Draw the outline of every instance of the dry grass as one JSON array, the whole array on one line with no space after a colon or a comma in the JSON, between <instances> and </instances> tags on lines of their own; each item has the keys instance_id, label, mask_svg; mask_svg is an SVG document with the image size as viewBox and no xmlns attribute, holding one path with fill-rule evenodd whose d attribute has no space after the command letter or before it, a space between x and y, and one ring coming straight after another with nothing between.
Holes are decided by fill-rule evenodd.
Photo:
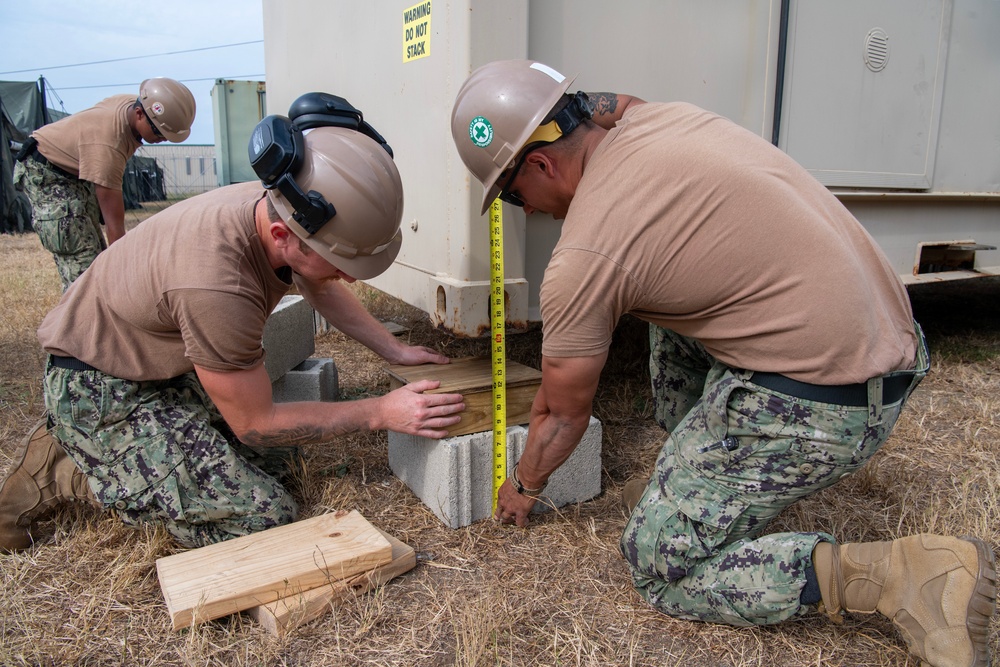
<instances>
[{"instance_id":1,"label":"dry grass","mask_svg":"<svg viewBox=\"0 0 1000 667\"><path fill-rule=\"evenodd\" d=\"M38 531L39 545L25 553L0 557L0 665L463 665L682 665L686 667L772 665L915 665L887 621L855 616L837 627L817 616L773 627L741 629L673 620L650 610L633 590L616 544L624 521L618 509L618 492L628 477L648 471L664 437L652 421L646 383L644 327L630 319L621 326L594 408L604 427L602 497L537 519L529 530L505 528L488 521L458 530L447 529L388 470L385 433L355 435L330 445L307 447L299 494L305 517L334 509L358 509L368 520L416 548L418 568L370 594L342 604L332 613L278 640L244 617L233 617L173 633L155 576L154 560L177 549L161 529L132 530L93 510L67 509ZM915 395L890 442L863 471L780 515L774 530L826 530L845 540L885 539L920 531L978 535L1000 546L1000 316L995 305L1000 283L986 280L975 287L938 286L912 291L916 309L931 338L935 369ZM6 470L16 443L42 411L39 389L43 358L33 333L39 321L59 297L54 268L34 236L0 237L0 305L4 313L0 327L0 468ZM376 356L333 331L317 339L317 355L336 359L342 393L351 398L385 391L388 383ZM363 286L359 291L374 313L410 326L409 338L456 356L485 352L484 341L455 340L436 332L418 312ZM539 333L510 337L510 358L538 367ZM991 634L994 653L999 651L996 623Z\"/></svg>"}]
</instances>

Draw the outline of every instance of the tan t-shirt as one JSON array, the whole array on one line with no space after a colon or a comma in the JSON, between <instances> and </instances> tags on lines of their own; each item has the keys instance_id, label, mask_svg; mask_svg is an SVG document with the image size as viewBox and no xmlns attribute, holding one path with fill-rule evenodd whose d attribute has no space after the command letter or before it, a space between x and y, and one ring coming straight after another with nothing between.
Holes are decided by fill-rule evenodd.
<instances>
[{"instance_id":1,"label":"tan t-shirt","mask_svg":"<svg viewBox=\"0 0 1000 667\"><path fill-rule=\"evenodd\" d=\"M779 149L734 123L689 104L648 104L630 110L595 151L579 184L542 283L543 354L552 357L590 356L607 350L618 320L625 312L700 341L715 358L735 368L782 373L798 380L820 384L852 384L889 371L913 367L916 341L908 297L899 278L867 232L825 187Z\"/></svg>"},{"instance_id":2,"label":"tan t-shirt","mask_svg":"<svg viewBox=\"0 0 1000 667\"><path fill-rule=\"evenodd\" d=\"M109 374L129 380L162 380L193 370L195 364L215 371L250 369L263 361L262 337L265 321L290 286L291 272L286 268L278 276L270 266L254 222L254 207L264 193L259 183L246 183L222 188L178 203L148 219L100 255L63 296L58 305L43 319L37 338L48 353L77 358Z\"/></svg>"},{"instance_id":3,"label":"tan t-shirt","mask_svg":"<svg viewBox=\"0 0 1000 667\"><path fill-rule=\"evenodd\" d=\"M38 151L53 164L85 180L121 192L124 172L128 160L143 142L136 139L128 123L128 111L136 101L136 95L117 95L105 99L94 106L37 129L32 134L38 142Z\"/></svg>"}]
</instances>

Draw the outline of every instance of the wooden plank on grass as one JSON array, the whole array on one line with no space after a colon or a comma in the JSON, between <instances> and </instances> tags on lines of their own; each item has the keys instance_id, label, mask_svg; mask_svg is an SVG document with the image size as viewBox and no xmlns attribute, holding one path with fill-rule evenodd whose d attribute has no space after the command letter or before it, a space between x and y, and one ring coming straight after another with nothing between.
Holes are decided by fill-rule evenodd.
<instances>
[{"instance_id":1,"label":"wooden plank on grass","mask_svg":"<svg viewBox=\"0 0 1000 667\"><path fill-rule=\"evenodd\" d=\"M161 558L156 561L158 577L175 630L238 612L285 597L316 588L332 579L345 579L392 562L392 548L388 540L356 511L338 511L220 543Z\"/></svg>"},{"instance_id":2,"label":"wooden plank on grass","mask_svg":"<svg viewBox=\"0 0 1000 667\"><path fill-rule=\"evenodd\" d=\"M249 609L248 613L273 635L282 636L296 627L330 611L333 605L351 595L360 595L414 568L417 562L414 549L391 535L381 532L392 546L392 561L367 572L342 580L331 580L320 587Z\"/></svg>"}]
</instances>

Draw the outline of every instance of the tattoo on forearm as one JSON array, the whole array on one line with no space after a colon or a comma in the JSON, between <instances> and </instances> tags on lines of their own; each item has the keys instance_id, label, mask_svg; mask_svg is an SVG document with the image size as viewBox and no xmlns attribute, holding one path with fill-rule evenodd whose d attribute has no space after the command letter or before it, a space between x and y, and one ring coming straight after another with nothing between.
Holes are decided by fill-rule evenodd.
<instances>
[{"instance_id":1,"label":"tattoo on forearm","mask_svg":"<svg viewBox=\"0 0 1000 667\"><path fill-rule=\"evenodd\" d=\"M244 434L241 440L246 445L259 447L276 446L299 446L329 441L337 437L353 432L359 429L324 429L313 427L298 427L289 429L265 433L254 431L250 431Z\"/></svg>"},{"instance_id":2,"label":"tattoo on forearm","mask_svg":"<svg viewBox=\"0 0 1000 667\"><path fill-rule=\"evenodd\" d=\"M595 112L595 116L607 115L615 113L619 102L617 94L604 92L597 92L595 93L588 93L589 100L594 104Z\"/></svg>"}]
</instances>

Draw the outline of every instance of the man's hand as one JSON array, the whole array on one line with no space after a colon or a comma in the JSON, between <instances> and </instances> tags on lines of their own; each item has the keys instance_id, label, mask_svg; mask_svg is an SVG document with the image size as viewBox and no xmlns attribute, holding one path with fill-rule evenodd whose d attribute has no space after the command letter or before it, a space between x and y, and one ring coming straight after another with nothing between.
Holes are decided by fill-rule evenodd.
<instances>
[{"instance_id":1,"label":"man's hand","mask_svg":"<svg viewBox=\"0 0 1000 667\"><path fill-rule=\"evenodd\" d=\"M420 346L411 346L404 343L400 342L386 358L390 363L411 366L429 363L440 364L446 364L450 363L450 359L446 356L437 352L431 348Z\"/></svg>"},{"instance_id":2,"label":"man's hand","mask_svg":"<svg viewBox=\"0 0 1000 667\"><path fill-rule=\"evenodd\" d=\"M505 524L516 523L517 526L524 528L529 524L528 516L537 501L536 497L522 495L517 492L508 477L499 489L497 507L494 518Z\"/></svg>"},{"instance_id":3,"label":"man's hand","mask_svg":"<svg viewBox=\"0 0 1000 667\"><path fill-rule=\"evenodd\" d=\"M423 393L440 387L440 381L423 380L408 384L384 396L379 410L382 420L378 428L429 438L444 438L447 434L447 427L457 424L461 420L460 412L466 408L462 394L431 394Z\"/></svg>"},{"instance_id":4,"label":"man's hand","mask_svg":"<svg viewBox=\"0 0 1000 667\"><path fill-rule=\"evenodd\" d=\"M525 488L536 489L543 487L553 472L567 460L578 444L588 425L594 396L601 372L607 357L607 352L589 357L542 358L542 382L533 400L527 443L517 464L517 477ZM495 518L503 523L514 523L522 528L528 526L528 515L537 500L534 496L518 494L509 478L499 489Z\"/></svg>"}]
</instances>

